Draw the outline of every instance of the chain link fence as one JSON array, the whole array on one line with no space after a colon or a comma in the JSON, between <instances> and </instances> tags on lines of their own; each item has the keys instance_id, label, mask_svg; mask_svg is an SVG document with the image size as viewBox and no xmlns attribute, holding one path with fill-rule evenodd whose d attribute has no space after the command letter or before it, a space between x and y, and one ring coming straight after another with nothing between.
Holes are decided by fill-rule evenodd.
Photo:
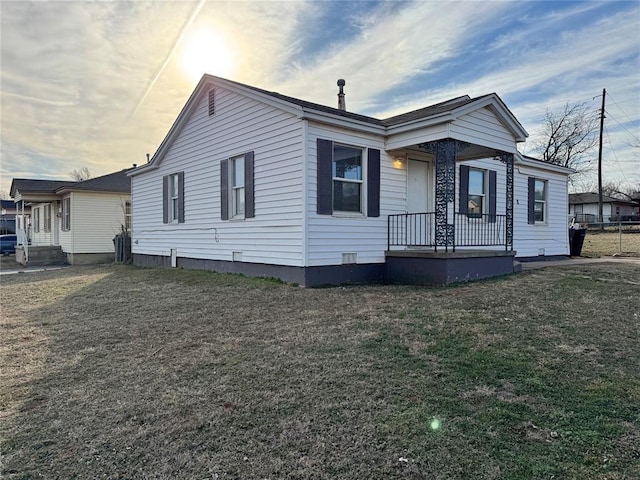
<instances>
[{"instance_id":1,"label":"chain link fence","mask_svg":"<svg viewBox=\"0 0 640 480\"><path fill-rule=\"evenodd\" d=\"M587 229L582 251L582 256L592 257L611 256L629 256L640 257L640 222L624 222L619 222L591 223L581 225Z\"/></svg>"}]
</instances>

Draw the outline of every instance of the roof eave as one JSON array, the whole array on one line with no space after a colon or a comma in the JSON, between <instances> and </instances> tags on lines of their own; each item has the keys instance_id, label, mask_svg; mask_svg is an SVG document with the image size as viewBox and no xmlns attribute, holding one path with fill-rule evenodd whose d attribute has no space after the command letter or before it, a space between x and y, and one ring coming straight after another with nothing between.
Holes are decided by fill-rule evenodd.
<instances>
[{"instance_id":1,"label":"roof eave","mask_svg":"<svg viewBox=\"0 0 640 480\"><path fill-rule=\"evenodd\" d=\"M575 174L577 171L571 168L553 164L548 162L545 162L541 160L529 158L524 156L519 152L515 155L514 159L516 163L534 168L544 169L567 175Z\"/></svg>"},{"instance_id":2,"label":"roof eave","mask_svg":"<svg viewBox=\"0 0 640 480\"><path fill-rule=\"evenodd\" d=\"M372 123L356 119L333 114L305 107L302 107L303 114L300 118L304 120L310 120L356 130L369 133L384 134L386 130L384 126L380 125L376 125Z\"/></svg>"}]
</instances>

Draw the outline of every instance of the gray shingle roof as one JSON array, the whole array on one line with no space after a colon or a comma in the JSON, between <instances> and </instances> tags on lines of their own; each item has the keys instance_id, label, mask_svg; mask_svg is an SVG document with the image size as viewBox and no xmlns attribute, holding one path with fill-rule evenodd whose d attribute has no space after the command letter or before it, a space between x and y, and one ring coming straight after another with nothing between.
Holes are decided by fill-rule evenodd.
<instances>
[{"instance_id":1,"label":"gray shingle roof","mask_svg":"<svg viewBox=\"0 0 640 480\"><path fill-rule=\"evenodd\" d=\"M127 174L133 168L129 168L120 171L94 178L78 182L72 182L68 185L60 187L55 191L69 190L78 191L76 190L89 191L103 191L129 193L130 191L131 181Z\"/></svg>"},{"instance_id":2,"label":"gray shingle roof","mask_svg":"<svg viewBox=\"0 0 640 480\"><path fill-rule=\"evenodd\" d=\"M600 202L597 193L586 192L588 193L577 193L569 194L569 204L591 204ZM603 203L634 204L633 202L612 197L603 194Z\"/></svg>"},{"instance_id":3,"label":"gray shingle roof","mask_svg":"<svg viewBox=\"0 0 640 480\"><path fill-rule=\"evenodd\" d=\"M41 180L39 179L24 179L16 178L12 180L11 191L12 197L15 193L15 191L19 191L23 193L48 193L53 194L57 189L77 182L71 181Z\"/></svg>"},{"instance_id":4,"label":"gray shingle roof","mask_svg":"<svg viewBox=\"0 0 640 480\"><path fill-rule=\"evenodd\" d=\"M380 119L350 112L284 95L277 92L269 91L260 88L226 79L226 81L296 105L344 117L362 121L370 124L388 127L414 120L428 117L453 110L487 96L485 95L476 98L472 98L467 95L462 96L451 99L429 106L384 119Z\"/></svg>"},{"instance_id":5,"label":"gray shingle roof","mask_svg":"<svg viewBox=\"0 0 640 480\"><path fill-rule=\"evenodd\" d=\"M23 194L56 194L65 191L94 191L113 192L130 193L130 179L126 173L133 169L131 168L98 177L85 180L81 182L32 179L13 179L11 186L11 195L13 196L17 190Z\"/></svg>"}]
</instances>

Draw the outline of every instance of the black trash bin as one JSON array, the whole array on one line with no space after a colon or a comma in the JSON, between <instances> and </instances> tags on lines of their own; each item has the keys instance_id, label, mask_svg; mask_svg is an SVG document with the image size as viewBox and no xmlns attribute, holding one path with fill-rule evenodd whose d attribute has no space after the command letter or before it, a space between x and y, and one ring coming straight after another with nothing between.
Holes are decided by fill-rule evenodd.
<instances>
[{"instance_id":1,"label":"black trash bin","mask_svg":"<svg viewBox=\"0 0 640 480\"><path fill-rule=\"evenodd\" d=\"M581 252L586 234L586 229L577 228L571 228L569 231L570 256L581 256Z\"/></svg>"}]
</instances>

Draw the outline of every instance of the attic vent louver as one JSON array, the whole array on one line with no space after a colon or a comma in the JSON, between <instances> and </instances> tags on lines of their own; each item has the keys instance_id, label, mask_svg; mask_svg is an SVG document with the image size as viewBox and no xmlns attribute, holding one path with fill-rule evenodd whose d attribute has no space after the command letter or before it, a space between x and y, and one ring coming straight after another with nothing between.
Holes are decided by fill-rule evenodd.
<instances>
[{"instance_id":1,"label":"attic vent louver","mask_svg":"<svg viewBox=\"0 0 640 480\"><path fill-rule=\"evenodd\" d=\"M213 115L215 111L215 93L214 95L215 89L210 89L208 95L208 112L209 116Z\"/></svg>"}]
</instances>

